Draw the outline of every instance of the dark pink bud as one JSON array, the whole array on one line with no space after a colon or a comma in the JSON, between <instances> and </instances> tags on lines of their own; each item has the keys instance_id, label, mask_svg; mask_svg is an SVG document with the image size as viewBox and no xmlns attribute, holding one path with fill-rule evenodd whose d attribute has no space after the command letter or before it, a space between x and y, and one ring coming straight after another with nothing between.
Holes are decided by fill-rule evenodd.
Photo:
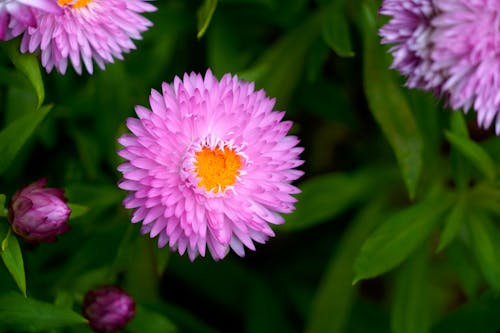
<instances>
[{"instance_id":1,"label":"dark pink bud","mask_svg":"<svg viewBox=\"0 0 500 333\"><path fill-rule=\"evenodd\" d=\"M70 215L71 211L67 205L63 190L54 188L44 188L47 179L41 179L16 192L11 201L9 207L9 222L14 232L29 242L54 242L57 236L69 230L69 225L67 221Z\"/></svg>"},{"instance_id":2,"label":"dark pink bud","mask_svg":"<svg viewBox=\"0 0 500 333\"><path fill-rule=\"evenodd\" d=\"M123 290L115 286L101 286L89 291L85 297L83 305L83 315L89 320L89 324L94 331L101 333L109 333L118 331L124 328L127 323L131 320L135 313L135 301Z\"/></svg>"}]
</instances>

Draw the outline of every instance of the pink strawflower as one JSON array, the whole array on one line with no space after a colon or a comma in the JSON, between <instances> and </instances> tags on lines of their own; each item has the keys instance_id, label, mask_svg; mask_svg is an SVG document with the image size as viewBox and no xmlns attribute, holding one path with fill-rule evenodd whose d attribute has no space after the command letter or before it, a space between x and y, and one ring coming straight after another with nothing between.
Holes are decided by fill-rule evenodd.
<instances>
[{"instance_id":1,"label":"pink strawflower","mask_svg":"<svg viewBox=\"0 0 500 333\"><path fill-rule=\"evenodd\" d=\"M482 128L488 128L495 121L496 134L500 136L500 64L500 0L434 0L434 4L439 14L432 21L435 28L432 37L434 46L432 50L433 69L447 74L442 90L449 96L448 100L453 109L462 109L466 111L472 107L477 111L478 123Z\"/></svg>"},{"instance_id":2,"label":"pink strawflower","mask_svg":"<svg viewBox=\"0 0 500 333\"><path fill-rule=\"evenodd\" d=\"M40 242L54 242L57 236L69 230L70 226L67 222L71 213L70 208L66 205L67 200L64 196L64 190L56 188L45 188L46 180L41 179L21 189L14 194L9 206L9 222L14 232L29 242L37 243Z\"/></svg>"},{"instance_id":3,"label":"pink strawflower","mask_svg":"<svg viewBox=\"0 0 500 333\"><path fill-rule=\"evenodd\" d=\"M379 33L382 38L382 43L387 44L395 44L390 50L394 58L391 68L396 69L408 78L406 85L411 88L415 88L428 89L436 87L442 80L439 74L431 70L430 48L431 44L430 36L432 31L430 20L435 14L433 7L430 0L385 0L382 5L380 11L382 15L392 16L392 19L380 29Z\"/></svg>"},{"instance_id":4,"label":"pink strawflower","mask_svg":"<svg viewBox=\"0 0 500 333\"><path fill-rule=\"evenodd\" d=\"M56 0L63 11L63 15L55 15L50 13L38 12L37 17L39 24L38 28L29 28L24 35L21 44L21 52L34 52L41 49L41 61L47 72L51 72L54 66L59 73L65 74L69 60L78 74L82 74L82 61L87 71L91 74L93 73L93 60L103 70L106 63L113 63L115 58L122 60L124 54L135 48L132 39L141 39L141 33L147 30L152 24L149 20L143 17L140 13L156 11L155 7L146 0Z\"/></svg>"},{"instance_id":5,"label":"pink strawflower","mask_svg":"<svg viewBox=\"0 0 500 333\"><path fill-rule=\"evenodd\" d=\"M280 224L285 222L280 214L293 212L296 199L290 195L300 191L290 183L300 177L304 172L293 169L303 163L298 156L304 149L296 146L299 142L298 137L286 135L293 123L282 120L285 113L273 111L274 99L269 99L263 90L255 91L253 83L247 83L227 73L219 82L209 69L204 77L194 73L175 78L173 84L162 83L162 93L152 90L150 98L151 110L137 105L136 110L139 119L129 118L126 124L133 134L125 134L118 140L125 148L118 153L128 161L118 167L124 176L118 187L131 192L124 201L125 208L134 209L132 223L142 222L142 232L153 237L158 236L158 247L167 245L182 255L187 250L191 261L198 255L205 256L206 246L215 260L224 258L231 247L239 256L244 256L244 246L254 250L254 242L263 243L274 234L268 223Z\"/></svg>"},{"instance_id":6,"label":"pink strawflower","mask_svg":"<svg viewBox=\"0 0 500 333\"><path fill-rule=\"evenodd\" d=\"M135 302L124 290L115 286L101 286L89 291L84 298L83 307L83 316L88 319L90 327L96 332L103 333L108 333L117 332L123 329L135 314Z\"/></svg>"},{"instance_id":7,"label":"pink strawflower","mask_svg":"<svg viewBox=\"0 0 500 333\"><path fill-rule=\"evenodd\" d=\"M383 43L395 44L390 50L394 57L392 66L408 78L407 86L435 91L443 96L454 110L463 109L466 113L471 107L478 113L478 125L488 129L495 121L496 134L500 135L500 54L500 0L384 0L381 9L381 14L393 17L379 30Z\"/></svg>"},{"instance_id":8,"label":"pink strawflower","mask_svg":"<svg viewBox=\"0 0 500 333\"><path fill-rule=\"evenodd\" d=\"M37 22L35 14L39 10L49 12L55 15L63 13L61 9L54 0L0 0L0 41L10 39L20 35L25 31L27 27L37 27Z\"/></svg>"}]
</instances>

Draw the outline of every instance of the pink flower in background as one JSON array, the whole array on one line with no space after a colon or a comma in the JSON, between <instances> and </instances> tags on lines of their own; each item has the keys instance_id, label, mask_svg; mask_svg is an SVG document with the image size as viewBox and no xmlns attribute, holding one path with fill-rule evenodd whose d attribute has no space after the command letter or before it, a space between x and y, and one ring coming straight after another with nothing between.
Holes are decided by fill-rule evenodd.
<instances>
[{"instance_id":1,"label":"pink flower in background","mask_svg":"<svg viewBox=\"0 0 500 333\"><path fill-rule=\"evenodd\" d=\"M141 33L147 30L152 24L149 20L143 17L140 13L156 11L156 8L145 0L58 0L57 2L63 11L62 15L40 12L36 13L40 25L36 28L28 28L24 35L21 44L21 52L30 52L41 51L41 62L49 73L54 67L59 73L64 74L70 61L78 75L82 73L82 62L88 72L93 74L93 60L103 70L106 63L113 63L115 58L122 60L124 54L135 48L132 39L141 39Z\"/></svg>"},{"instance_id":2,"label":"pink flower in background","mask_svg":"<svg viewBox=\"0 0 500 333\"><path fill-rule=\"evenodd\" d=\"M466 113L471 107L477 112L478 124L484 128L489 128L494 122L497 135L500 134L500 0L384 0L381 9L381 14L393 17L380 30L383 43L395 44L390 50L394 57L392 66L408 78L407 86L436 91L443 96L454 110L463 109Z\"/></svg>"},{"instance_id":3,"label":"pink flower in background","mask_svg":"<svg viewBox=\"0 0 500 333\"><path fill-rule=\"evenodd\" d=\"M411 88L417 88L426 89L433 88L443 80L438 74L431 70L430 47L430 36L432 29L430 25L430 20L434 14L434 10L431 4L432 0L385 0L380 10L380 14L393 17L390 21L380 29L379 33L382 38L382 43L387 44L395 44L390 50L394 58L391 68L396 69L408 78L406 85Z\"/></svg>"},{"instance_id":4,"label":"pink flower in background","mask_svg":"<svg viewBox=\"0 0 500 333\"><path fill-rule=\"evenodd\" d=\"M83 316L88 319L90 327L96 332L103 333L110 333L119 331L125 327L135 314L135 301L123 290L115 286L102 286L91 290L85 296L83 304Z\"/></svg>"},{"instance_id":5,"label":"pink flower in background","mask_svg":"<svg viewBox=\"0 0 500 333\"><path fill-rule=\"evenodd\" d=\"M62 9L57 4L55 0L0 0L0 40L8 40L21 34L25 31L27 27L37 27L36 11L45 11L57 15L62 13Z\"/></svg>"},{"instance_id":6,"label":"pink flower in background","mask_svg":"<svg viewBox=\"0 0 500 333\"><path fill-rule=\"evenodd\" d=\"M286 136L292 125L291 121L281 121L285 113L273 111L274 100L268 98L263 90L255 91L253 83L244 82L227 73L219 82L209 70L204 78L198 74L185 74L183 80L177 77L172 84L162 83L162 93L152 90L150 98L151 110L137 105L136 110L139 119L129 118L126 124L133 134L125 134L118 140L124 147L118 154L128 160L118 167L124 176L118 187L131 192L124 201L125 208L134 209L132 223L142 222L142 232L153 237L158 236L159 248L169 244L170 248L182 254L187 251L191 260L200 255L205 256L206 246L215 260L224 258L231 247L239 256L244 256L244 247L254 250L254 242L263 243L274 234L269 224L280 224L285 222L280 214L293 212L296 199L290 195L300 191L290 183L301 176L304 172L293 169L303 163L298 156L304 150L297 146L299 140L294 136Z\"/></svg>"},{"instance_id":7,"label":"pink flower in background","mask_svg":"<svg viewBox=\"0 0 500 333\"><path fill-rule=\"evenodd\" d=\"M434 0L434 4L439 14L433 20L434 31L432 35L432 41L434 46L432 50L433 70L446 73L446 80L443 85L443 90L448 96L449 103L453 109L462 109L467 110L471 108L477 111L478 124L485 129L495 123L496 133L500 136L500 0Z\"/></svg>"},{"instance_id":8,"label":"pink flower in background","mask_svg":"<svg viewBox=\"0 0 500 333\"><path fill-rule=\"evenodd\" d=\"M67 222L71 213L70 209L67 205L63 190L55 188L45 188L46 180L40 179L15 193L9 205L9 222L14 232L29 242L54 242L57 236L69 230L70 226Z\"/></svg>"}]
</instances>

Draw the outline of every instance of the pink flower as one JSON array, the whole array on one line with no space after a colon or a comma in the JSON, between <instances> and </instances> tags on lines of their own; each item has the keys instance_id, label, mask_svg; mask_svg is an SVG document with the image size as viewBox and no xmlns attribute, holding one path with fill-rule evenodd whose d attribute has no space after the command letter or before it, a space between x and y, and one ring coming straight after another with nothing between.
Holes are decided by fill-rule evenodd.
<instances>
[{"instance_id":1,"label":"pink flower","mask_svg":"<svg viewBox=\"0 0 500 333\"><path fill-rule=\"evenodd\" d=\"M37 10L49 12L55 15L63 13L61 9L54 0L0 0L0 40L8 40L20 35L25 31L27 27L37 27L37 22L35 14Z\"/></svg>"},{"instance_id":2,"label":"pink flower","mask_svg":"<svg viewBox=\"0 0 500 333\"><path fill-rule=\"evenodd\" d=\"M478 124L486 129L495 123L496 135L500 135L500 0L384 0L380 13L392 17L389 22L380 29L383 43L395 44L390 50L394 57L392 67L400 71L403 75L408 76L407 86L435 91L443 96L454 110L463 109L466 113L471 107L477 112Z\"/></svg>"},{"instance_id":3,"label":"pink flower","mask_svg":"<svg viewBox=\"0 0 500 333\"><path fill-rule=\"evenodd\" d=\"M139 119L129 118L126 124L133 134L125 134L118 140L124 147L118 154L128 161L118 167L124 176L118 187L131 192L124 201L125 208L134 209L132 223L142 222L142 232L158 239L159 248L167 244L182 255L187 250L191 261L198 255L205 256L206 246L215 260L224 258L231 247L239 256L244 256L244 247L254 250L254 242L262 243L275 234L268 224L280 224L285 222L280 214L293 212L296 199L290 195L300 191L290 183L300 177L304 172L293 169L303 163L298 156L304 149L296 146L300 141L294 136L286 136L292 125L291 121L282 121L285 112L273 112L274 100L267 98L263 90L255 91L253 83L246 83L227 73L219 82L209 70L205 77L194 73L184 76L183 80L177 77L172 84L162 83L162 93L152 90L150 98L151 110L137 105L136 110Z\"/></svg>"},{"instance_id":4,"label":"pink flower","mask_svg":"<svg viewBox=\"0 0 500 333\"><path fill-rule=\"evenodd\" d=\"M448 96L449 103L453 109L462 109L466 111L473 107L477 112L478 124L485 129L495 123L496 133L500 136L500 0L434 0L434 4L439 14L433 20L434 32L432 36L433 47L432 52L433 70L446 73L446 79L443 85L443 90Z\"/></svg>"},{"instance_id":5,"label":"pink flower","mask_svg":"<svg viewBox=\"0 0 500 333\"><path fill-rule=\"evenodd\" d=\"M71 211L67 205L63 190L54 188L45 188L46 180L41 179L23 188L14 194L9 206L9 222L14 232L29 242L51 242L55 241L57 236L69 230L69 226L67 222L70 215Z\"/></svg>"},{"instance_id":6,"label":"pink flower","mask_svg":"<svg viewBox=\"0 0 500 333\"><path fill-rule=\"evenodd\" d=\"M91 327L95 332L104 333L109 333L116 332L124 328L128 322L132 319L135 314L135 302L125 291L115 286L101 286L89 291L86 295L83 304L83 313L85 318L87 318Z\"/></svg>"},{"instance_id":7,"label":"pink flower","mask_svg":"<svg viewBox=\"0 0 500 333\"><path fill-rule=\"evenodd\" d=\"M432 0L385 0L382 5L380 11L382 15L392 16L392 19L380 29L379 33L382 38L382 44L395 44L390 50L394 58L391 68L396 69L408 78L406 85L411 88L416 88L427 89L434 88L441 83L442 77L437 73L431 70L430 48L431 44L430 36L432 31L431 20L435 13L432 4Z\"/></svg>"},{"instance_id":8,"label":"pink flower","mask_svg":"<svg viewBox=\"0 0 500 333\"><path fill-rule=\"evenodd\" d=\"M115 58L122 60L124 54L135 48L132 39L141 39L141 33L147 30L153 24L148 20L139 14L153 11L157 9L145 0L57 0L63 11L62 15L41 12L37 12L37 18L40 23L37 28L29 28L23 36L21 47L22 52L34 52L41 49L41 62L49 73L55 67L59 73L65 74L69 60L78 74L82 74L82 62L89 73L93 74L93 60L103 70L106 63L113 63Z\"/></svg>"}]
</instances>

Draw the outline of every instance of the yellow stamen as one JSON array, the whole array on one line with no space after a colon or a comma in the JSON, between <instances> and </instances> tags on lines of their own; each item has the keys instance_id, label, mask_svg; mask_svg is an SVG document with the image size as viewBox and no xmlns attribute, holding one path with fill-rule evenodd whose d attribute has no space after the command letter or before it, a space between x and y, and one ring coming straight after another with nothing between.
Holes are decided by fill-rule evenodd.
<instances>
[{"instance_id":1,"label":"yellow stamen","mask_svg":"<svg viewBox=\"0 0 500 333\"><path fill-rule=\"evenodd\" d=\"M58 0L58 4L62 7L62 6L69 5L73 8L77 9L78 8L82 8L84 7L91 2L93 1L91 0Z\"/></svg>"},{"instance_id":2,"label":"yellow stamen","mask_svg":"<svg viewBox=\"0 0 500 333\"><path fill-rule=\"evenodd\" d=\"M216 193L220 191L224 191L226 187L234 184L239 173L239 170L241 166L241 159L233 149L225 147L223 151L218 147L214 149L203 147L201 151L195 153L195 171L199 180L198 187L202 186L208 191L212 190Z\"/></svg>"}]
</instances>

